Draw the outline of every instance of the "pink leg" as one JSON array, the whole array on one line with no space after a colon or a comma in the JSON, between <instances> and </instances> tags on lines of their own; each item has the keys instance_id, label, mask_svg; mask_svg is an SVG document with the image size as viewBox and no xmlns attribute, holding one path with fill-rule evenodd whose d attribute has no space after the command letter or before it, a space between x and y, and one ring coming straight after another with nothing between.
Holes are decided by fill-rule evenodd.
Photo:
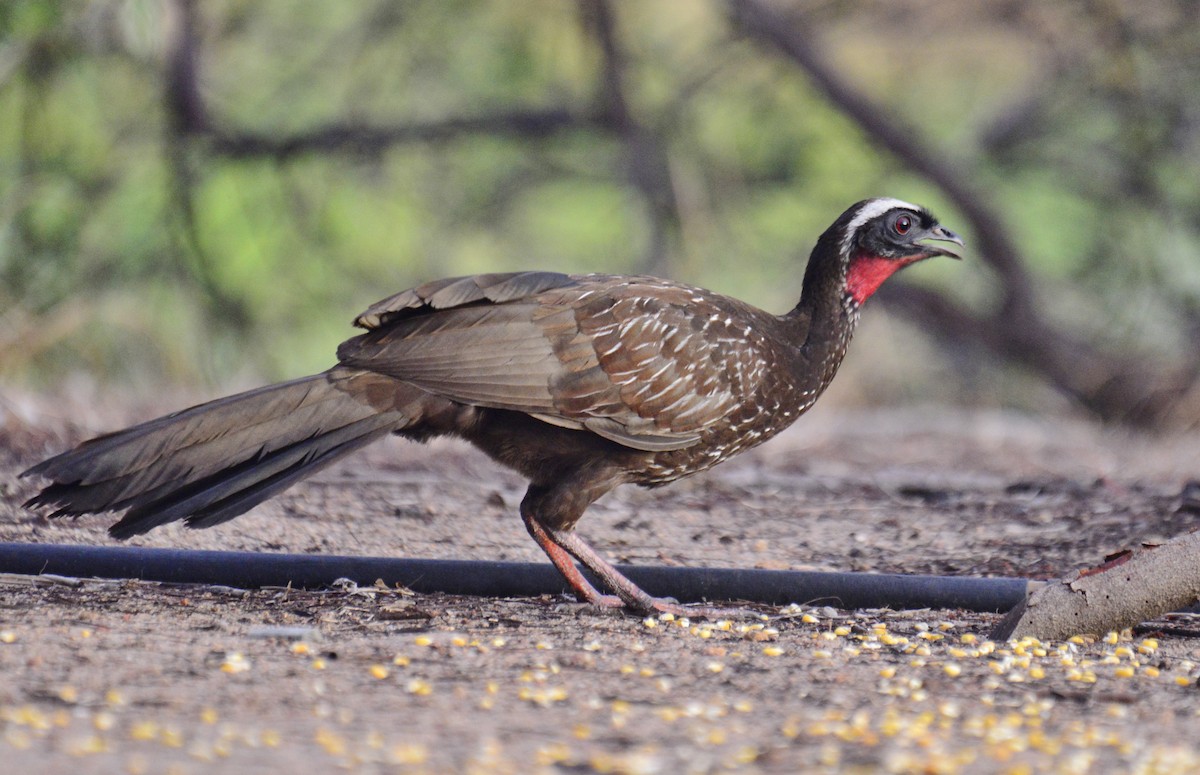
<instances>
[{"instance_id":1,"label":"pink leg","mask_svg":"<svg viewBox=\"0 0 1200 775\"><path fill-rule=\"evenodd\" d=\"M698 616L712 618L741 618L758 614L745 609L722 609L707 607L687 607L649 595L598 554L572 530L559 530L547 527L523 510L522 515L528 531L566 579L582 601L606 607L623 606L639 613L670 613L683 616ZM578 560L601 580L605 586L616 592L616 596L603 595L585 579L573 561L572 557Z\"/></svg>"},{"instance_id":2,"label":"pink leg","mask_svg":"<svg viewBox=\"0 0 1200 775\"><path fill-rule=\"evenodd\" d=\"M571 556L548 534L547 530L542 524L523 512L522 516L528 531L535 541L541 547L575 592L580 601L605 607L620 607L624 605L621 599L612 595L603 595L582 575Z\"/></svg>"}]
</instances>

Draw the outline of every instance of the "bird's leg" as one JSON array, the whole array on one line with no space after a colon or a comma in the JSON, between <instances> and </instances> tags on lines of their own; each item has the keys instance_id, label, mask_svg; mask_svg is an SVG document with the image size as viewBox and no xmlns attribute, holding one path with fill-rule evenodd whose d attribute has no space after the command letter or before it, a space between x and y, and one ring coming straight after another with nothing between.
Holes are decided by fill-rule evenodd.
<instances>
[{"instance_id":1,"label":"bird's leg","mask_svg":"<svg viewBox=\"0 0 1200 775\"><path fill-rule=\"evenodd\" d=\"M642 614L671 613L680 616L718 618L741 618L758 615L752 611L741 609L722 609L707 607L687 607L671 601L651 596L599 555L574 530L561 530L547 527L523 510L522 515L529 532L574 590L581 601L604 607L624 607ZM603 595L585 578L573 561L573 556L598 577L605 586L614 591L616 595Z\"/></svg>"},{"instance_id":2,"label":"bird's leg","mask_svg":"<svg viewBox=\"0 0 1200 775\"><path fill-rule=\"evenodd\" d=\"M642 614L669 613L681 616L701 616L711 618L738 618L757 614L746 610L683 606L673 601L652 597L592 549L571 527L553 527L547 523L546 514L555 515L554 525L573 525L588 504L610 487L597 488L558 486L550 488L532 485L521 503L520 512L529 533L547 555L582 601L604 607L623 607ZM572 558L579 561L600 580L601 584L617 595L604 595L584 577Z\"/></svg>"},{"instance_id":3,"label":"bird's leg","mask_svg":"<svg viewBox=\"0 0 1200 775\"><path fill-rule=\"evenodd\" d=\"M626 577L597 553L573 530L559 530L540 526L559 552L568 553L582 563L598 577L604 585L615 592L617 597L627 608L643 613L663 612L683 613L681 606L651 596Z\"/></svg>"},{"instance_id":4,"label":"bird's leg","mask_svg":"<svg viewBox=\"0 0 1200 775\"><path fill-rule=\"evenodd\" d=\"M620 598L613 595L603 595L587 580L579 570L570 554L550 536L546 528L522 508L522 517L528 531L563 576L582 602L605 607L620 607L626 604Z\"/></svg>"}]
</instances>

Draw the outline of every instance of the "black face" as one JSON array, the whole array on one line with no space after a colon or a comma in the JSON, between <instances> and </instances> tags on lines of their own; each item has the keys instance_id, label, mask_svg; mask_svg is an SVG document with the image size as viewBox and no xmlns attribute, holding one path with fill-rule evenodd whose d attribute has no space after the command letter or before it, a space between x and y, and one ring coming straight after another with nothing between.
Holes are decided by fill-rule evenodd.
<instances>
[{"instance_id":1,"label":"black face","mask_svg":"<svg viewBox=\"0 0 1200 775\"><path fill-rule=\"evenodd\" d=\"M939 225L931 213L924 209L894 208L882 215L869 221L861 227L856 241L859 248L868 254L898 260L909 260L942 255L960 259L959 254L950 247L928 244L932 241L952 243L961 247L964 243L959 236Z\"/></svg>"}]
</instances>

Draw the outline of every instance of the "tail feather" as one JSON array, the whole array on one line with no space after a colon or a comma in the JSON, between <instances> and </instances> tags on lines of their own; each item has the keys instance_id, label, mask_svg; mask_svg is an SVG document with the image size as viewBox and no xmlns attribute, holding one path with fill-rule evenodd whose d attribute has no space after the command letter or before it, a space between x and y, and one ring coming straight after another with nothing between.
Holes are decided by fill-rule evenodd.
<instances>
[{"instance_id":1,"label":"tail feather","mask_svg":"<svg viewBox=\"0 0 1200 775\"><path fill-rule=\"evenodd\" d=\"M190 527L209 527L232 519L341 457L381 438L394 427L394 422L377 416L276 451L260 459L250 460L190 484L155 500L132 503L130 511L108 530L113 537L124 538L147 532L157 526L181 519Z\"/></svg>"},{"instance_id":2,"label":"tail feather","mask_svg":"<svg viewBox=\"0 0 1200 775\"><path fill-rule=\"evenodd\" d=\"M351 381L368 375L339 368L328 373L267 387L210 402L85 442L73 450L38 464L22 474L46 477L53 482L30 500L25 506L53 506L57 516L130 509L109 532L122 539L183 518L191 527L206 527L234 518L311 473L409 423L414 415L399 408L399 402L380 408L348 388Z\"/></svg>"},{"instance_id":3,"label":"tail feather","mask_svg":"<svg viewBox=\"0 0 1200 775\"><path fill-rule=\"evenodd\" d=\"M153 453L138 448L141 438L133 434L126 444L132 448L128 471L103 480L91 472L79 480L80 494L72 501L72 507L87 512L106 507L130 506L129 499L151 491L201 479L226 469L230 463L262 458L276 451L298 443L309 437L333 431L357 422L379 416L371 407L348 401L346 396L334 393L318 401L309 401L307 406L291 408L292 401L271 409L277 415L260 422L240 423L232 416L229 432L197 440L180 433L174 441L182 446L175 448L166 447L161 439L156 438ZM74 465L85 465L93 453L86 451L88 455Z\"/></svg>"},{"instance_id":4,"label":"tail feather","mask_svg":"<svg viewBox=\"0 0 1200 775\"><path fill-rule=\"evenodd\" d=\"M329 403L362 417L375 412L370 407L356 402L347 402L345 393L327 389L330 384L326 375L315 375L246 392L202 404L84 442L73 450L49 459L25 471L22 476L35 475L87 485L129 476L149 468L158 471L170 470L163 464L170 460L186 461L187 452L199 450L210 455L212 442L235 443L240 436L255 439L248 447L262 444L264 440L283 439L301 429L311 428L308 417L295 417L296 413L306 409L312 413L329 412ZM153 486L153 482L138 482L146 487ZM333 425L330 417L322 420Z\"/></svg>"}]
</instances>

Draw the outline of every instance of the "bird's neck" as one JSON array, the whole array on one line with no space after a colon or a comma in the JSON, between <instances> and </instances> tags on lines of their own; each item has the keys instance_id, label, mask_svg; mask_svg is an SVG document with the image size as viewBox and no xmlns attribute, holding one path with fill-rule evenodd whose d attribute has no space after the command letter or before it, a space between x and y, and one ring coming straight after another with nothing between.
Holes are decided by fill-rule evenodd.
<instances>
[{"instance_id":1,"label":"bird's neck","mask_svg":"<svg viewBox=\"0 0 1200 775\"><path fill-rule=\"evenodd\" d=\"M825 389L833 378L844 357L858 320L861 303L874 292L886 278L881 265L865 256L856 256L852 261L842 261L838 255L836 242L828 232L818 242L810 258L804 279L801 297L797 305L786 317L794 327L799 351L797 380L803 390L811 393L813 400Z\"/></svg>"}]
</instances>

